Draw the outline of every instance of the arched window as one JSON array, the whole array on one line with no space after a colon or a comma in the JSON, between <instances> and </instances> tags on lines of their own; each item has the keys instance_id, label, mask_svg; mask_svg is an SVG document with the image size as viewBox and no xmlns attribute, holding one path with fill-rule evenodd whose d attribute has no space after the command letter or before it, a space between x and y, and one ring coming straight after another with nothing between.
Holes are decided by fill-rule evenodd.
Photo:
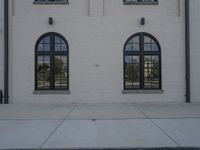
<instances>
[{"instance_id":1,"label":"arched window","mask_svg":"<svg viewBox=\"0 0 200 150\"><path fill-rule=\"evenodd\" d=\"M35 47L35 89L38 90L68 90L69 88L69 54L68 56L69 51L68 44L65 38L61 35L57 33L47 33L43 35L38 39L38 40Z\"/></svg>"},{"instance_id":2,"label":"arched window","mask_svg":"<svg viewBox=\"0 0 200 150\"><path fill-rule=\"evenodd\" d=\"M139 33L132 35L126 42L124 48L124 89L127 90L133 90L142 89L146 90L155 89L161 89L161 48L159 42L151 35L147 33Z\"/></svg>"}]
</instances>

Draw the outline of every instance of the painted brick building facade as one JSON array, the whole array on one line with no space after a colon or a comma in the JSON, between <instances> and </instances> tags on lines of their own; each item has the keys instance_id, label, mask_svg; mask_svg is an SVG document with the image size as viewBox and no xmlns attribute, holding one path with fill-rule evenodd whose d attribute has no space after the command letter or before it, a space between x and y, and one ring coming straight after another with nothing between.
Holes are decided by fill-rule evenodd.
<instances>
[{"instance_id":1,"label":"painted brick building facade","mask_svg":"<svg viewBox=\"0 0 200 150\"><path fill-rule=\"evenodd\" d=\"M52 102L85 103L117 103L140 102L185 102L185 9L184 0L159 0L158 4L154 5L125 5L123 0L71 0L66 4L43 4L33 3L33 0L19 0L10 2L10 50L9 79L10 103L17 103L41 102L46 103ZM160 80L161 84L159 89L152 89L126 90L124 87L125 82L124 65L124 48L127 40L133 35L139 33L147 33L155 38L160 45L160 56L161 60L160 67ZM46 33L58 33L66 39L68 46L68 56L69 60L68 65L69 89L60 91L56 90L36 90L35 85L37 73L35 68L36 60L36 47L38 39ZM192 102L199 102L200 81L198 78L200 74L198 55L200 55L198 51L199 45L198 39L200 30L197 28L200 21L199 0L190 0L191 14L191 86ZM1 60L0 64L1 74L3 69L3 65ZM144 17L144 26L140 23ZM3 89L2 82L0 82L2 90ZM142 76L145 76L145 72L143 72ZM2 49L1 54L4 54ZM146 83L143 83L144 88Z\"/></svg>"}]
</instances>

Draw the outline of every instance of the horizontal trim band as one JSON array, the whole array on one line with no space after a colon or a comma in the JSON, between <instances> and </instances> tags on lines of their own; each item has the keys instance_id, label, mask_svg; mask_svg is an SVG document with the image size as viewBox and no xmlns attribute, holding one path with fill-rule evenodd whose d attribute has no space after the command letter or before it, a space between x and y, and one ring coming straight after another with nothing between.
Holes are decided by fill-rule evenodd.
<instances>
[{"instance_id":1,"label":"horizontal trim band","mask_svg":"<svg viewBox=\"0 0 200 150\"><path fill-rule=\"evenodd\" d=\"M33 91L33 94L43 95L54 94L70 94L70 91L68 90L37 90Z\"/></svg>"},{"instance_id":2,"label":"horizontal trim band","mask_svg":"<svg viewBox=\"0 0 200 150\"><path fill-rule=\"evenodd\" d=\"M164 90L124 90L123 89L122 94L163 94L164 92Z\"/></svg>"}]
</instances>

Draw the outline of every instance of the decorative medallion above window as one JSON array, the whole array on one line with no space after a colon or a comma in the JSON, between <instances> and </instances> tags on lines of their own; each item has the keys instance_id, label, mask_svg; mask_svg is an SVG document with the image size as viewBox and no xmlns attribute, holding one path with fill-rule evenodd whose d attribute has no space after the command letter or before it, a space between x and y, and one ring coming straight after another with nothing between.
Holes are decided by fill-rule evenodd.
<instances>
[{"instance_id":1,"label":"decorative medallion above window","mask_svg":"<svg viewBox=\"0 0 200 150\"><path fill-rule=\"evenodd\" d=\"M158 0L123 0L124 5L158 5Z\"/></svg>"}]
</instances>

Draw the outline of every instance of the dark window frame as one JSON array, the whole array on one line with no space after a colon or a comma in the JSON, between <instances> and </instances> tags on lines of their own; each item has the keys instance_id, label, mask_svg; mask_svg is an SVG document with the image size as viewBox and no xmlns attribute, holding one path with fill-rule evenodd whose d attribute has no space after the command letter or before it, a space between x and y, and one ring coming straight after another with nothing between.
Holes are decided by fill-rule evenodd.
<instances>
[{"instance_id":1,"label":"dark window frame","mask_svg":"<svg viewBox=\"0 0 200 150\"><path fill-rule=\"evenodd\" d=\"M57 0L53 1L47 0L40 1L42 0L34 0L33 4L69 4L69 0L55 1Z\"/></svg>"},{"instance_id":2,"label":"dark window frame","mask_svg":"<svg viewBox=\"0 0 200 150\"><path fill-rule=\"evenodd\" d=\"M152 35L148 33L144 32L140 32L135 34L134 34L128 38L124 45L123 52L123 86L125 91L136 90L162 90L162 62L161 47L159 41ZM159 60L159 88L145 88L145 84L144 69L145 68L144 63L144 57L146 56L158 56ZM125 57L127 56L139 56L140 72L140 88L127 88L126 85L126 72L125 70L126 66ZM155 42L158 47L159 51L144 51L144 36L146 36L150 38L155 41ZM139 46L140 51L126 51L126 47L129 41L135 37L136 37L139 36Z\"/></svg>"},{"instance_id":3,"label":"dark window frame","mask_svg":"<svg viewBox=\"0 0 200 150\"><path fill-rule=\"evenodd\" d=\"M48 91L52 90L54 91L58 90L59 91L65 90L69 90L69 46L67 41L65 37L58 33L54 32L48 32L39 37L40 38L36 41L35 48L35 90L38 91ZM38 56L49 56L50 58L50 89L38 88L38 82L37 84L38 78L38 71L37 73L38 67ZM55 88L55 83L54 62L55 56L66 56L67 58L67 66L66 70L68 75L66 82L67 83L67 87L65 88ZM50 51L38 51L38 47L41 41L46 37L47 37L50 36ZM54 42L54 37L58 37L62 39L63 40L67 50L65 51L55 51Z\"/></svg>"},{"instance_id":4,"label":"dark window frame","mask_svg":"<svg viewBox=\"0 0 200 150\"><path fill-rule=\"evenodd\" d=\"M128 0L123 0L124 5L158 5L159 4L159 0L149 1L144 0L140 0L134 1L136 0L132 0L126 1Z\"/></svg>"}]
</instances>

